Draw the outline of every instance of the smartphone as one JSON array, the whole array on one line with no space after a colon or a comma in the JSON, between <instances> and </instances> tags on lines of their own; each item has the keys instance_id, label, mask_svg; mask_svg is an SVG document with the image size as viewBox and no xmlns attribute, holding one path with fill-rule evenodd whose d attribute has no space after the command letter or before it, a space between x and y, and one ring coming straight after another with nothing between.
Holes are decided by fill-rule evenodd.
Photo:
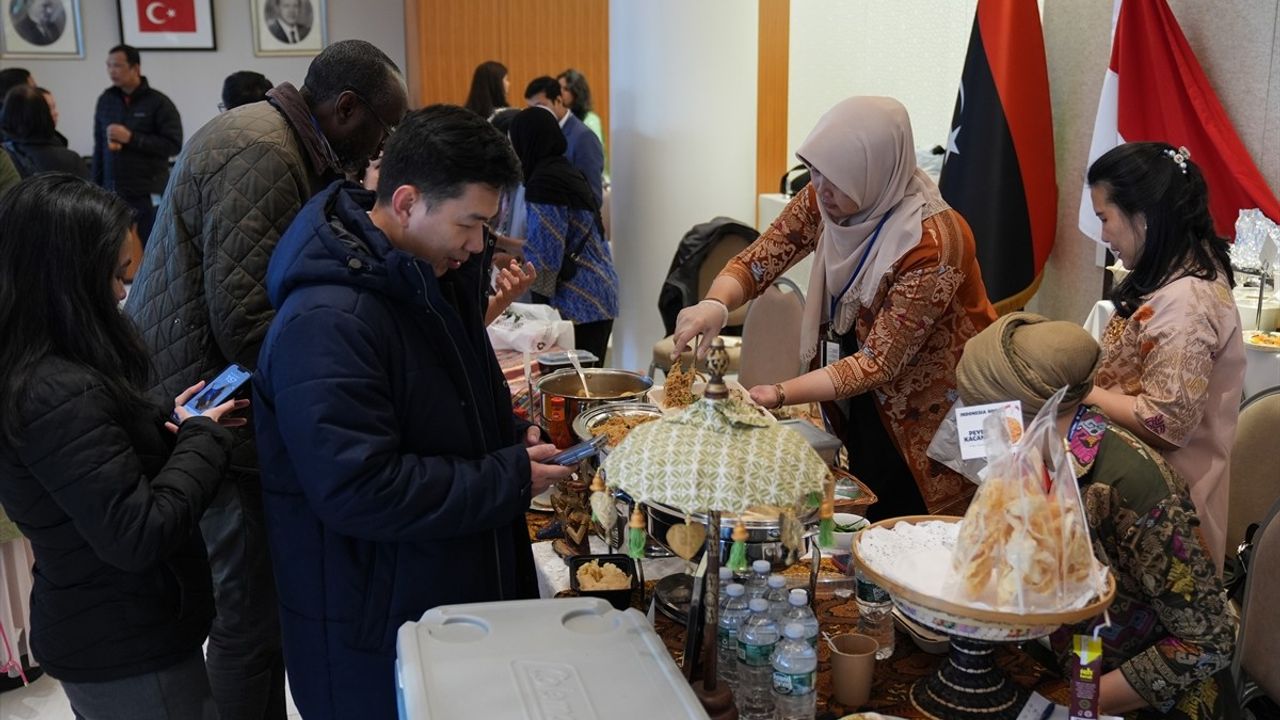
<instances>
[{"instance_id":1,"label":"smartphone","mask_svg":"<svg viewBox=\"0 0 1280 720\"><path fill-rule=\"evenodd\" d=\"M568 466L574 465L597 454L599 450L607 441L607 436L601 435L569 448L541 462L545 464Z\"/></svg>"},{"instance_id":2,"label":"smartphone","mask_svg":"<svg viewBox=\"0 0 1280 720\"><path fill-rule=\"evenodd\" d=\"M238 392L250 379L252 374L248 369L233 363L226 368L199 392L184 404L183 408L194 415L199 415L209 409L225 402Z\"/></svg>"}]
</instances>

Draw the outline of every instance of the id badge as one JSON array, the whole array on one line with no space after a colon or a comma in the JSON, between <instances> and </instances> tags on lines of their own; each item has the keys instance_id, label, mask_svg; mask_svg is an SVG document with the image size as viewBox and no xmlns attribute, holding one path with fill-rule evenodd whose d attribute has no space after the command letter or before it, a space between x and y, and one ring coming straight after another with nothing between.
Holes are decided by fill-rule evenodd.
<instances>
[{"instance_id":1,"label":"id badge","mask_svg":"<svg viewBox=\"0 0 1280 720\"><path fill-rule=\"evenodd\" d=\"M826 339L821 342L821 350L823 354L823 366L829 366L834 364L841 359L841 351L839 342L831 339Z\"/></svg>"}]
</instances>

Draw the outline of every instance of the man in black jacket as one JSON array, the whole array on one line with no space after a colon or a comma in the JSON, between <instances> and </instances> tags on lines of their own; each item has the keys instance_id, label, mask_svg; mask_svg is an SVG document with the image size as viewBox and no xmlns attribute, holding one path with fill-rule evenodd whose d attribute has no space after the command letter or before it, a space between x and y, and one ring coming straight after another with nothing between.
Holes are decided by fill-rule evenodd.
<instances>
[{"instance_id":1,"label":"man in black jacket","mask_svg":"<svg viewBox=\"0 0 1280 720\"><path fill-rule=\"evenodd\" d=\"M254 386L265 501L291 687L298 709L309 720L396 717L396 636L399 626L438 605L537 597L536 582L524 513L531 498L572 469L545 464L556 448L541 441L538 429L515 424L509 392L482 324L492 242L484 224L498 212L500 192L520 180L519 163L507 142L485 119L461 107L437 105L410 114L387 144L376 196L352 184L335 183L304 206L278 245L267 274L267 289L278 313L264 342Z\"/></svg>"},{"instance_id":2,"label":"man in black jacket","mask_svg":"<svg viewBox=\"0 0 1280 720\"><path fill-rule=\"evenodd\" d=\"M139 50L127 45L111 48L106 65L112 84L98 99L94 119L93 181L120 195L134 210L140 239L146 244L156 213L152 197L163 193L169 174L169 159L181 150L183 133L180 115L171 100L161 92L151 89L141 71Z\"/></svg>"}]
</instances>

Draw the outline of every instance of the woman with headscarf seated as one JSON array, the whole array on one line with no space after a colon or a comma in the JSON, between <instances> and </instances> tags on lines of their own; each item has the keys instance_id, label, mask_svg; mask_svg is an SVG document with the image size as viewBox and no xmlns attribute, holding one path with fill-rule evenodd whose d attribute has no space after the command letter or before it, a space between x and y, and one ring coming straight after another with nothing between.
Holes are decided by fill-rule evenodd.
<instances>
[{"instance_id":1,"label":"woman with headscarf seated","mask_svg":"<svg viewBox=\"0 0 1280 720\"><path fill-rule=\"evenodd\" d=\"M509 136L524 173L525 256L537 270L532 287L533 301L555 307L562 317L574 323L576 347L590 352L603 360L618 308L618 279L594 196L585 177L565 157L567 142L554 115L543 107L531 107L519 112L511 122Z\"/></svg>"},{"instance_id":2,"label":"woman with headscarf seated","mask_svg":"<svg viewBox=\"0 0 1280 720\"><path fill-rule=\"evenodd\" d=\"M850 470L880 498L867 512L870 520L924 513L962 512L973 490L963 477L926 456L927 447L954 400L954 369L966 341L995 319L978 266L973 236L965 220L941 198L936 184L918 168L907 109L890 97L851 97L827 111L796 153L811 171L812 183L799 193L755 243L729 262L702 301L680 312L672 340L678 354L699 334L698 354L701 358L724 326L729 311L758 296L805 255L815 256L801 326L799 361L814 370L781 383L750 388L751 398L766 408L819 401L848 450Z\"/></svg>"},{"instance_id":3,"label":"woman with headscarf seated","mask_svg":"<svg viewBox=\"0 0 1280 720\"><path fill-rule=\"evenodd\" d=\"M956 372L958 393L967 406L1018 399L1028 422L1060 387L1068 387L1058 419L1080 487L1095 554L1115 575L1117 592L1109 613L1113 626L1102 633L1104 671L1100 686L1100 711L1113 716L1141 710L1137 717L1218 718L1230 686L1224 670L1230 665L1237 623L1202 536L1199 521L1186 484L1155 451L1095 407L1082 403L1091 390L1100 355L1098 344L1080 326L1027 313L1016 313L1003 317L968 342ZM1101 617L1087 623L1062 629L1052 637L1054 647L1066 660L1072 633L1090 633Z\"/></svg>"}]
</instances>

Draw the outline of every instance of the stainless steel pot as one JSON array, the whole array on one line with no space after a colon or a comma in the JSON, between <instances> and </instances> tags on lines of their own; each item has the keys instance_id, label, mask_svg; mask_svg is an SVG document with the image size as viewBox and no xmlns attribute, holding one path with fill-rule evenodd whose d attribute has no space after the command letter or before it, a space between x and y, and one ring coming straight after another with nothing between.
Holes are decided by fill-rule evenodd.
<instances>
[{"instance_id":1,"label":"stainless steel pot","mask_svg":"<svg viewBox=\"0 0 1280 720\"><path fill-rule=\"evenodd\" d=\"M767 520L744 520L748 534L746 546L748 563L760 559L768 560L775 570L783 570L795 563L788 561L788 552L781 540L781 526L777 519ZM672 526L685 524L686 515L683 511L658 503L644 503L644 507L647 518L647 530L653 540L666 548L666 533ZM732 546L732 533L738 517L726 514L721 519L720 534L721 563L727 562ZM799 519L804 523L803 547L798 554L801 558L808 554L811 538L817 531L817 508ZM691 513L688 519L705 524L707 520L705 514ZM701 551L691 559L696 563L701 559Z\"/></svg>"},{"instance_id":2,"label":"stainless steel pot","mask_svg":"<svg viewBox=\"0 0 1280 720\"><path fill-rule=\"evenodd\" d=\"M534 388L539 395L538 404L543 419L550 417L550 405L552 398L563 398L565 406L564 420L567 430L581 413L607 403L635 401L642 399L653 385L652 379L638 373L617 369L584 369L588 392L584 391L580 377L573 369L558 370L537 380Z\"/></svg>"},{"instance_id":3,"label":"stainless steel pot","mask_svg":"<svg viewBox=\"0 0 1280 720\"><path fill-rule=\"evenodd\" d=\"M621 416L648 416L659 420L663 415L662 409L655 405L644 402L619 402L606 404L585 411L578 415L571 424L577 438L582 441L593 439L592 428L614 417ZM607 456L612 447L601 447L600 455L601 459Z\"/></svg>"}]
</instances>

